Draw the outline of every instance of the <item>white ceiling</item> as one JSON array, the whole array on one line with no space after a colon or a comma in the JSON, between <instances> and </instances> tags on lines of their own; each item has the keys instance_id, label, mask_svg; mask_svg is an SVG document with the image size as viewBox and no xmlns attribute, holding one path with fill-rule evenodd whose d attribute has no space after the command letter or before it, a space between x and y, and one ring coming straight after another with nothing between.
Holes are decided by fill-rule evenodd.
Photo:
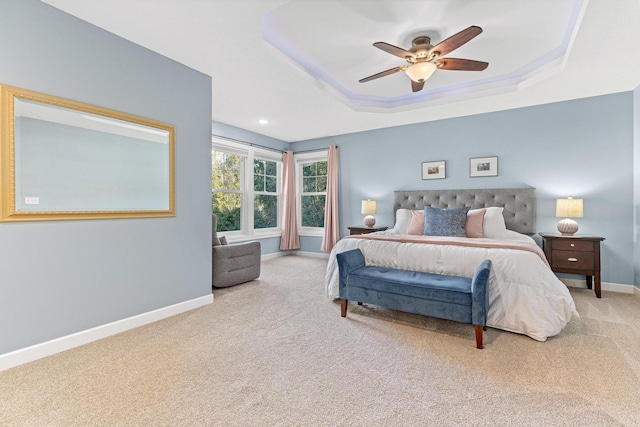
<instances>
[{"instance_id":1,"label":"white ceiling","mask_svg":"<svg viewBox=\"0 0 640 427\"><path fill-rule=\"evenodd\" d=\"M42 0L51 5L213 77L213 120L290 142L354 132L632 90L640 85L640 0L626 0L410 0L102 0L98 2L82 0ZM422 92L411 93L409 79L402 72L362 84L356 80L405 63L371 45L378 40L408 49L414 36L426 33L434 44L472 25L479 25L485 32L447 56L490 62L488 69L481 72L437 70ZM256 120L266 117L271 123L261 126Z\"/></svg>"}]
</instances>

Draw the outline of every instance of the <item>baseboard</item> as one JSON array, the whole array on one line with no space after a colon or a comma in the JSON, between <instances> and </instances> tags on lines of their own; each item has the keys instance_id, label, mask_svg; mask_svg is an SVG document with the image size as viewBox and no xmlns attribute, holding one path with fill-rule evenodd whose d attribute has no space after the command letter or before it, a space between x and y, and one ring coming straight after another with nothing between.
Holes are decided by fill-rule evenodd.
<instances>
[{"instance_id":1,"label":"baseboard","mask_svg":"<svg viewBox=\"0 0 640 427\"><path fill-rule=\"evenodd\" d=\"M307 252L309 251L292 251L291 250L290 255L299 256L311 257L316 258L328 259L329 257L329 253Z\"/></svg>"},{"instance_id":2,"label":"baseboard","mask_svg":"<svg viewBox=\"0 0 640 427\"><path fill-rule=\"evenodd\" d=\"M264 261L277 258L279 257L292 255L295 256L301 256L317 258L328 259L330 254L326 253L321 253L304 251L294 250L289 250L287 251L281 251L274 253L263 255L261 256L261 260Z\"/></svg>"},{"instance_id":3,"label":"baseboard","mask_svg":"<svg viewBox=\"0 0 640 427\"><path fill-rule=\"evenodd\" d=\"M271 254L266 254L261 256L261 261L265 261L285 256L289 255L289 251L278 251L280 252L269 253Z\"/></svg>"},{"instance_id":4,"label":"baseboard","mask_svg":"<svg viewBox=\"0 0 640 427\"><path fill-rule=\"evenodd\" d=\"M211 294L137 315L127 318L55 339L0 355L0 371L24 364L42 358L67 350L132 329L210 304L213 302L213 294Z\"/></svg>"},{"instance_id":5,"label":"baseboard","mask_svg":"<svg viewBox=\"0 0 640 427\"><path fill-rule=\"evenodd\" d=\"M635 286L631 285L613 283L605 282L601 282L601 290L606 291L622 293L629 294L640 294L639 290ZM565 278L559 278L567 287L575 288L579 288L586 289L587 287L586 280L573 279Z\"/></svg>"}]
</instances>

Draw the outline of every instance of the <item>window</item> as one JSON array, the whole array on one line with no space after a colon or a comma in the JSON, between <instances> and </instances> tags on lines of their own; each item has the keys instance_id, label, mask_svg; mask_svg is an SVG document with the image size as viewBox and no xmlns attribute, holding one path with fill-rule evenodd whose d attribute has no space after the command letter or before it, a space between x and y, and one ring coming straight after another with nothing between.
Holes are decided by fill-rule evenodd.
<instances>
[{"instance_id":1,"label":"window","mask_svg":"<svg viewBox=\"0 0 640 427\"><path fill-rule=\"evenodd\" d=\"M280 179L282 159L279 153L247 146L247 145L214 139L212 153L212 212L218 216L217 232L227 232L227 236L233 240L237 240L257 234L264 235L279 235L280 207Z\"/></svg>"},{"instance_id":2,"label":"window","mask_svg":"<svg viewBox=\"0 0 640 427\"><path fill-rule=\"evenodd\" d=\"M324 227L324 214L326 194L327 178L327 161L318 161L320 162L307 163L302 165L302 186L303 188L301 196L301 214L302 218L301 225L304 227Z\"/></svg>"},{"instance_id":3,"label":"window","mask_svg":"<svg viewBox=\"0 0 640 427\"><path fill-rule=\"evenodd\" d=\"M242 157L238 154L214 150L212 154L212 212L218 216L218 222L217 231L237 231L241 229L241 213L242 199L241 182L243 161Z\"/></svg>"},{"instance_id":4,"label":"window","mask_svg":"<svg viewBox=\"0 0 640 427\"><path fill-rule=\"evenodd\" d=\"M327 184L327 152L316 153L296 156L296 164L299 214L300 234L313 235L322 235L324 224L325 205Z\"/></svg>"},{"instance_id":5,"label":"window","mask_svg":"<svg viewBox=\"0 0 640 427\"><path fill-rule=\"evenodd\" d=\"M254 161L254 229L260 229L277 227L278 219L277 163L274 161L265 160L256 158Z\"/></svg>"}]
</instances>

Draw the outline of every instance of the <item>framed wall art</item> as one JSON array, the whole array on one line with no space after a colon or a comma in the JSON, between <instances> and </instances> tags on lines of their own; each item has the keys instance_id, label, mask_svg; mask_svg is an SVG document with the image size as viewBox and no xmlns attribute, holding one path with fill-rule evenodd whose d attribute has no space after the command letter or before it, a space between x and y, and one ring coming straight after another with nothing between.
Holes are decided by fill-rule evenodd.
<instances>
[{"instance_id":1,"label":"framed wall art","mask_svg":"<svg viewBox=\"0 0 640 427\"><path fill-rule=\"evenodd\" d=\"M434 161L430 162L422 162L422 180L433 179L444 179L446 176L445 169L446 165L446 161Z\"/></svg>"},{"instance_id":2,"label":"framed wall art","mask_svg":"<svg viewBox=\"0 0 640 427\"><path fill-rule=\"evenodd\" d=\"M470 158L470 177L479 177L498 176L498 156L492 157Z\"/></svg>"}]
</instances>

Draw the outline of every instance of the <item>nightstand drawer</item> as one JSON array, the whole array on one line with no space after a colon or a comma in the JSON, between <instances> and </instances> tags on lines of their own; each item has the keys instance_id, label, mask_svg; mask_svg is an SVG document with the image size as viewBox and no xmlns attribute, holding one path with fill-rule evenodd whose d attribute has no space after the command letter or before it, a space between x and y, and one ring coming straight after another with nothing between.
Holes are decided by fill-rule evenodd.
<instances>
[{"instance_id":1,"label":"nightstand drawer","mask_svg":"<svg viewBox=\"0 0 640 427\"><path fill-rule=\"evenodd\" d=\"M585 241L573 240L567 239L569 240L557 240L553 242L553 250L579 251L588 252L593 252L594 248L594 243L591 241Z\"/></svg>"},{"instance_id":2,"label":"nightstand drawer","mask_svg":"<svg viewBox=\"0 0 640 427\"><path fill-rule=\"evenodd\" d=\"M575 250L567 251L553 249L552 256L552 265L556 268L563 268L585 270L594 270L594 256L593 252L580 252Z\"/></svg>"}]
</instances>

